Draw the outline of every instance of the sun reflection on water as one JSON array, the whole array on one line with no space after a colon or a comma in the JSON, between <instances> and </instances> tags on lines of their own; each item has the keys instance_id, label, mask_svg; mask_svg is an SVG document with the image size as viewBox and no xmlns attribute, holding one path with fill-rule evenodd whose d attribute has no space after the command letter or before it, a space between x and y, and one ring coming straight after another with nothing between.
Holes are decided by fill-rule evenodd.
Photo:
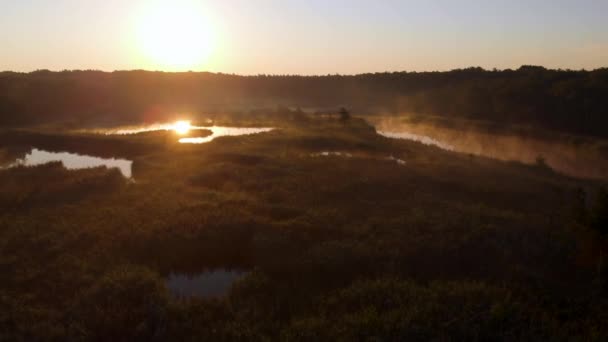
<instances>
[{"instance_id":1,"label":"sun reflection on water","mask_svg":"<svg viewBox=\"0 0 608 342\"><path fill-rule=\"evenodd\" d=\"M262 128L240 127L228 127L214 126L210 127L204 127L212 132L211 135L204 137L187 137L179 139L179 143L186 144L201 144L209 142L213 140L218 137L225 136L238 136L254 134L268 132L273 130L275 128Z\"/></svg>"},{"instance_id":2,"label":"sun reflection on water","mask_svg":"<svg viewBox=\"0 0 608 342\"><path fill-rule=\"evenodd\" d=\"M174 122L172 130L173 129L177 134L182 135L184 135L188 133L192 128L190 121L182 120Z\"/></svg>"},{"instance_id":3,"label":"sun reflection on water","mask_svg":"<svg viewBox=\"0 0 608 342\"><path fill-rule=\"evenodd\" d=\"M111 135L126 135L157 131L172 131L179 135L185 135L190 133L190 135L197 135L192 131L205 130L211 131L211 135L200 137L195 136L178 138L179 143L186 144L200 144L209 142L221 136L240 136L268 132L275 129L271 127L236 127L214 126L198 126L192 125L190 121L184 120L180 120L172 123L160 124L156 124L144 126L122 127L122 128L97 131L101 133Z\"/></svg>"}]
</instances>

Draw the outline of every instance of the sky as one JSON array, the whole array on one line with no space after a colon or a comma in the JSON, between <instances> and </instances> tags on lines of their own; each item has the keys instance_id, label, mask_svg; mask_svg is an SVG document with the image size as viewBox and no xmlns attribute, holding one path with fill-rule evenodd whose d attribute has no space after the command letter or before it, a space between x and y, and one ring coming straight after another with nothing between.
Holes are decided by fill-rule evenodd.
<instances>
[{"instance_id":1,"label":"sky","mask_svg":"<svg viewBox=\"0 0 608 342\"><path fill-rule=\"evenodd\" d=\"M438 71L475 66L503 69L529 65L568 69L591 69L608 66L608 0L478 0L366 0L96 0L0 0L0 70L29 71L40 69L61 70L68 69L125 70L206 71L243 74L349 74L390 71Z\"/></svg>"}]
</instances>

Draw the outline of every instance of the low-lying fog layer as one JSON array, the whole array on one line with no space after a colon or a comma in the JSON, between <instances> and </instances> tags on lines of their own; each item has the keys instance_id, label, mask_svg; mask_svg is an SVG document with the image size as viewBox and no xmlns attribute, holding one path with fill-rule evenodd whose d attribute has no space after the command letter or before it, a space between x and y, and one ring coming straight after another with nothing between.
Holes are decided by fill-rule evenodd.
<instances>
[{"instance_id":1,"label":"low-lying fog layer","mask_svg":"<svg viewBox=\"0 0 608 342\"><path fill-rule=\"evenodd\" d=\"M33 166L59 161L68 169L77 169L90 168L104 166L108 168L117 168L120 170L124 177L130 178L132 175L132 161L123 159L105 158L66 152L52 152L34 148L22 158L21 157L7 167L12 167L21 165L26 166Z\"/></svg>"},{"instance_id":2,"label":"low-lying fog layer","mask_svg":"<svg viewBox=\"0 0 608 342\"><path fill-rule=\"evenodd\" d=\"M508 161L516 161L529 164L543 163L557 172L574 177L604 179L608 179L608 142L599 139L565 136L561 136L549 138L536 136L530 133L524 135L511 133L504 131L494 133L471 128L455 128L439 127L426 123L406 123L393 119L376 120L372 119L379 134L389 137L413 140L447 150L473 154Z\"/></svg>"},{"instance_id":3,"label":"low-lying fog layer","mask_svg":"<svg viewBox=\"0 0 608 342\"><path fill-rule=\"evenodd\" d=\"M419 142L426 145L433 145L445 150L453 151L455 149L452 145L441 142L428 136L420 135L401 131L397 132L383 131L379 131L376 133L390 138L411 140Z\"/></svg>"}]
</instances>

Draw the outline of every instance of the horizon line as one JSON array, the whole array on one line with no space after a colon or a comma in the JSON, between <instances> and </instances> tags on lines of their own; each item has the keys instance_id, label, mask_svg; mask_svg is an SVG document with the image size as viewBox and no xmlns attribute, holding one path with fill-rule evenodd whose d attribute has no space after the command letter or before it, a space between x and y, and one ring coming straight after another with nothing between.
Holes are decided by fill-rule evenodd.
<instances>
[{"instance_id":1,"label":"horizon line","mask_svg":"<svg viewBox=\"0 0 608 342\"><path fill-rule=\"evenodd\" d=\"M516 71L526 67L533 68L541 68L547 71L576 72L590 72L608 69L608 65L592 69L580 68L582 69L559 68L552 68L541 65L527 64L523 64L516 68L495 68L489 69L479 66L471 66L451 69L439 70L411 71L405 70L381 71L354 73L326 73L312 74L268 73L242 74L218 71L198 70L173 71L146 69L117 69L113 70L93 69L64 69L60 70L56 69L53 70L44 68L27 71L1 70L0 73L30 74L42 72L60 73L75 72L94 72L109 73L132 72L142 72L172 74L209 74L248 77L257 77L261 76L272 77L283 77L287 76L300 77L315 77L342 76L346 77L353 76L381 74L392 74L396 73L405 74L442 73L471 70L477 70L487 72L495 72Z\"/></svg>"}]
</instances>

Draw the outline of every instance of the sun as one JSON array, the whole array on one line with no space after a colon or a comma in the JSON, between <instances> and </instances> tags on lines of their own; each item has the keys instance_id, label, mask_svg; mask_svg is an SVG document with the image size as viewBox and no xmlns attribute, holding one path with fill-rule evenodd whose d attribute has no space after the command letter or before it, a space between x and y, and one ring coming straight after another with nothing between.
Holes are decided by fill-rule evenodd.
<instances>
[{"instance_id":1,"label":"sun","mask_svg":"<svg viewBox=\"0 0 608 342\"><path fill-rule=\"evenodd\" d=\"M188 133L192 127L190 121L179 120L181 121L176 121L172 126L172 128L176 133L180 135L184 135Z\"/></svg>"},{"instance_id":2,"label":"sun","mask_svg":"<svg viewBox=\"0 0 608 342\"><path fill-rule=\"evenodd\" d=\"M186 0L178 0L172 1L164 0L160 1L147 2L146 7L140 14L140 18L137 24L137 39L141 55L145 60L146 65L166 71L177 71L198 70L205 67L210 57L214 44L213 34L209 21L206 17L200 1Z\"/></svg>"}]
</instances>

